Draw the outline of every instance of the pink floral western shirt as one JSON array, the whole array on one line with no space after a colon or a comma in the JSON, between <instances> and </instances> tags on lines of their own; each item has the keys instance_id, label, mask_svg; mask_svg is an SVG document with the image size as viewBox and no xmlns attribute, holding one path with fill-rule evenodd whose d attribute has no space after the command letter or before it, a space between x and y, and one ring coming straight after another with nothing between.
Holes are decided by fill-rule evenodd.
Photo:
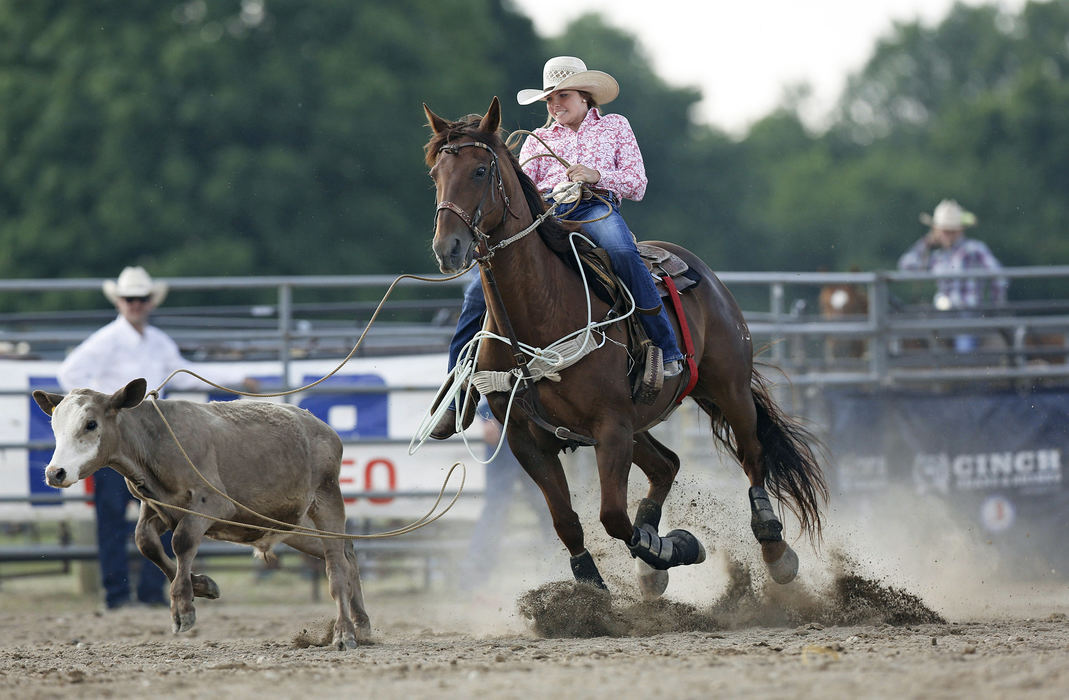
<instances>
[{"instance_id":1,"label":"pink floral western shirt","mask_svg":"<svg viewBox=\"0 0 1069 700\"><path fill-rule=\"evenodd\" d=\"M627 119L619 114L601 115L596 108L590 108L577 132L557 123L547 127L534 130L556 154L571 164L580 164L596 169L602 177L594 186L612 191L618 198L639 201L643 198L648 182L641 153L634 134ZM531 156L547 152L545 147L536 139L529 136L524 142L519 158L526 173L543 193L549 193L557 183L566 181L565 167L552 157L543 157L528 161Z\"/></svg>"}]
</instances>

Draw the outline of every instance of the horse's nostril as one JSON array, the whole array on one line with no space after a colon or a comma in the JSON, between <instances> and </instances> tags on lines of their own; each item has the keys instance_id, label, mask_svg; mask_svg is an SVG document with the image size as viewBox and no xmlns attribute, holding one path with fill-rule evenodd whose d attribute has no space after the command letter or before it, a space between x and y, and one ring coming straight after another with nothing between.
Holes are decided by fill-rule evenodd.
<instances>
[{"instance_id":1,"label":"horse's nostril","mask_svg":"<svg viewBox=\"0 0 1069 700\"><path fill-rule=\"evenodd\" d=\"M61 483L65 481L65 477L66 475L65 470L61 468L54 471L52 480L56 483Z\"/></svg>"}]
</instances>

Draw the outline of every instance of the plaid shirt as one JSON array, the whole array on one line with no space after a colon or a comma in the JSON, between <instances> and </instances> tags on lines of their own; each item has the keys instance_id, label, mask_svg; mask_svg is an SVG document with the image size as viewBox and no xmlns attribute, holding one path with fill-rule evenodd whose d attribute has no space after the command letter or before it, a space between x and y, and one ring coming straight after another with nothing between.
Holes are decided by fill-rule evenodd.
<instances>
[{"instance_id":1,"label":"plaid shirt","mask_svg":"<svg viewBox=\"0 0 1069 700\"><path fill-rule=\"evenodd\" d=\"M598 170L602 177L594 186L612 191L618 198L639 201L643 198L648 181L645 173L643 159L634 134L627 119L619 114L601 115L597 108L590 108L576 132L559 123L533 130L556 154L571 164L581 164ZM551 191L555 185L567 180L565 167L552 157L543 157L528 161L533 155L547 152L545 147L536 139L529 136L523 144L519 158L525 172L543 193Z\"/></svg>"},{"instance_id":2,"label":"plaid shirt","mask_svg":"<svg viewBox=\"0 0 1069 700\"><path fill-rule=\"evenodd\" d=\"M1000 270L1002 265L985 244L978 240L963 237L949 249L929 247L924 236L899 258L898 265L899 270L925 270L935 274L955 273L971 270ZM937 281L937 297L944 296L953 310L979 306L982 300L984 285L989 288L989 303L1000 304L1006 301L1008 280L1002 276L988 279L974 278L941 279Z\"/></svg>"}]
</instances>

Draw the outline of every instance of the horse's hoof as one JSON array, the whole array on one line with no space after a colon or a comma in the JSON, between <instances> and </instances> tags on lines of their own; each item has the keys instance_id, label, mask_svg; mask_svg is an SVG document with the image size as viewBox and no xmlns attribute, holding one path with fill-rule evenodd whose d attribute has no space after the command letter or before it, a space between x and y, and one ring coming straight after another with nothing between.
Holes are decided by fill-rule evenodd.
<instances>
[{"instance_id":1,"label":"horse's hoof","mask_svg":"<svg viewBox=\"0 0 1069 700\"><path fill-rule=\"evenodd\" d=\"M195 610L191 609L188 613L175 613L172 618L173 623L172 628L172 633L177 634L189 631L194 626L196 618Z\"/></svg>"},{"instance_id":2,"label":"horse's hoof","mask_svg":"<svg viewBox=\"0 0 1069 700\"><path fill-rule=\"evenodd\" d=\"M209 599L217 599L221 596L219 587L213 579L206 575L200 574L196 574L191 576L194 596Z\"/></svg>"},{"instance_id":3,"label":"horse's hoof","mask_svg":"<svg viewBox=\"0 0 1069 700\"><path fill-rule=\"evenodd\" d=\"M343 635L334 638L333 647L339 651L345 651L355 649L358 645L357 641L353 635Z\"/></svg>"},{"instance_id":4,"label":"horse's hoof","mask_svg":"<svg viewBox=\"0 0 1069 700\"><path fill-rule=\"evenodd\" d=\"M643 600L650 601L658 599L665 591L669 582L669 574L667 570L659 570L655 569L641 559L636 558L636 571L639 588Z\"/></svg>"},{"instance_id":5,"label":"horse's hoof","mask_svg":"<svg viewBox=\"0 0 1069 700\"><path fill-rule=\"evenodd\" d=\"M665 536L665 538L678 542L683 552L680 564L687 565L698 564L704 562L706 558L706 552L704 547L696 537L688 531L680 529L669 531Z\"/></svg>"},{"instance_id":6,"label":"horse's hoof","mask_svg":"<svg viewBox=\"0 0 1069 700\"><path fill-rule=\"evenodd\" d=\"M766 562L766 566L770 575L775 582L779 584L787 584L794 580L797 575L799 567L799 560L797 555L791 547L787 546L780 558L773 562Z\"/></svg>"}]
</instances>

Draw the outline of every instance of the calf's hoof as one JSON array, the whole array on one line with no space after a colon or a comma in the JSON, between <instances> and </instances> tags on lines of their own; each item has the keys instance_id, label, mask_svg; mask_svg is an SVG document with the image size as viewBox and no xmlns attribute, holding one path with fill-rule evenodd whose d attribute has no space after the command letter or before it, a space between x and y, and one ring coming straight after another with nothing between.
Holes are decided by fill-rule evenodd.
<instances>
[{"instance_id":1,"label":"calf's hoof","mask_svg":"<svg viewBox=\"0 0 1069 700\"><path fill-rule=\"evenodd\" d=\"M643 600L650 601L658 599L665 591L669 582L669 574L667 570L657 570L641 559L636 558L636 571L640 593Z\"/></svg>"},{"instance_id":2,"label":"calf's hoof","mask_svg":"<svg viewBox=\"0 0 1069 700\"><path fill-rule=\"evenodd\" d=\"M359 633L355 625L348 621L341 624L336 620L333 626L334 631L332 643L333 648L340 651L344 651L356 648L358 645L358 639Z\"/></svg>"},{"instance_id":3,"label":"calf's hoof","mask_svg":"<svg viewBox=\"0 0 1069 700\"><path fill-rule=\"evenodd\" d=\"M371 639L371 624L367 621L360 621L356 623L356 638L358 642L369 642Z\"/></svg>"},{"instance_id":4,"label":"calf's hoof","mask_svg":"<svg viewBox=\"0 0 1069 700\"><path fill-rule=\"evenodd\" d=\"M196 618L195 610L191 607L187 612L174 612L172 616L173 623L172 628L173 633L176 634L189 631L194 626Z\"/></svg>"},{"instance_id":5,"label":"calf's hoof","mask_svg":"<svg viewBox=\"0 0 1069 700\"><path fill-rule=\"evenodd\" d=\"M214 580L207 576L202 574L195 574L191 576L194 596L209 599L218 599L220 596L220 589Z\"/></svg>"}]
</instances>

